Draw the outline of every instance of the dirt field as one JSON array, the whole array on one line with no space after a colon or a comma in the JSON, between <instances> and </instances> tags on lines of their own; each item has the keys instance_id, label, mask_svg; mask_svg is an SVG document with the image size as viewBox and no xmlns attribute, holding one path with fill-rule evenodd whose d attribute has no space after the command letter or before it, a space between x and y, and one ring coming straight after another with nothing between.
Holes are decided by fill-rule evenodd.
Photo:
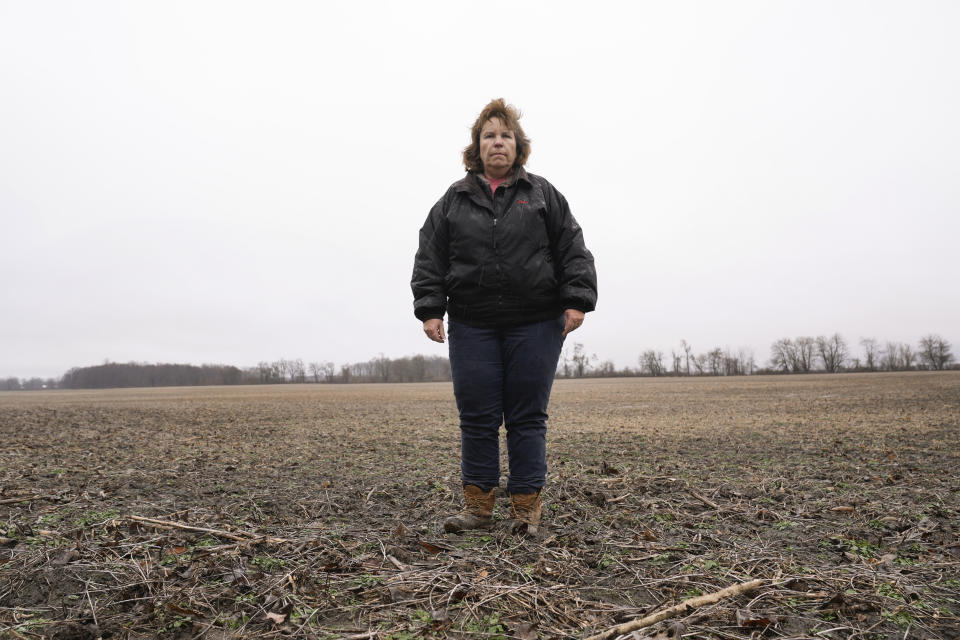
<instances>
[{"instance_id":1,"label":"dirt field","mask_svg":"<svg viewBox=\"0 0 960 640\"><path fill-rule=\"evenodd\" d=\"M560 380L555 387L548 438L549 483L545 495L545 536L536 540L516 539L499 528L457 536L443 533L438 523L459 506L458 437L451 388L448 384L254 387L0 393L0 638L275 638L582 638L723 588L763 578L753 590L680 612L629 637L747 638L958 638L960 629L960 372L697 379Z\"/></svg>"}]
</instances>

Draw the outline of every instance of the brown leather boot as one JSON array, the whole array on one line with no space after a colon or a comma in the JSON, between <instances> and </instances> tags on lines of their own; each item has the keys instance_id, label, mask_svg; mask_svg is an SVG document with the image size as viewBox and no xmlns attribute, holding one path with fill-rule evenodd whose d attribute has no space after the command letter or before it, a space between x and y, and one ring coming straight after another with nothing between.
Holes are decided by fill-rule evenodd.
<instances>
[{"instance_id":1,"label":"brown leather boot","mask_svg":"<svg viewBox=\"0 0 960 640\"><path fill-rule=\"evenodd\" d=\"M464 485L464 510L458 514L447 518L443 525L445 531L451 533L458 533L465 530L490 527L495 501L496 486L485 492L480 488L474 485Z\"/></svg>"},{"instance_id":2,"label":"brown leather boot","mask_svg":"<svg viewBox=\"0 0 960 640\"><path fill-rule=\"evenodd\" d=\"M540 490L535 493L525 494L514 494L510 495L512 519L508 524L508 530L512 533L534 537L538 535L542 509Z\"/></svg>"}]
</instances>

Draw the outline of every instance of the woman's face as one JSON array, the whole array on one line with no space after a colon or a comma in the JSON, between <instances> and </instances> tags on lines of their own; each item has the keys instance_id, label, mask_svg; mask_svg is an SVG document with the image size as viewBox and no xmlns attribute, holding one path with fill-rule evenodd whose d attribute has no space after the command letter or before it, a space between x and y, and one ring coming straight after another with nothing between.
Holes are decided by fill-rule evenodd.
<instances>
[{"instance_id":1,"label":"woman's face","mask_svg":"<svg viewBox=\"0 0 960 640\"><path fill-rule=\"evenodd\" d=\"M486 174L496 177L500 177L508 173L516 158L516 140L513 131L507 128L499 118L491 118L483 125L480 135L480 157Z\"/></svg>"}]
</instances>

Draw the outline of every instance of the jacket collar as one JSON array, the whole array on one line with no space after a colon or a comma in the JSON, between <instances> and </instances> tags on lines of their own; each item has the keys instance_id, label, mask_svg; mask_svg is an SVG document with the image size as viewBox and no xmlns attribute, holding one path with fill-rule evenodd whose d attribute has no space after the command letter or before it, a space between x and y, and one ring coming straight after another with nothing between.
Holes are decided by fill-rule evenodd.
<instances>
[{"instance_id":1,"label":"jacket collar","mask_svg":"<svg viewBox=\"0 0 960 640\"><path fill-rule=\"evenodd\" d=\"M455 190L459 192L466 192L478 197L486 197L485 180L477 173L472 171L467 173L465 177L453 184ZM509 178L507 184L511 184L522 181L532 186L532 181L523 167L516 168Z\"/></svg>"}]
</instances>

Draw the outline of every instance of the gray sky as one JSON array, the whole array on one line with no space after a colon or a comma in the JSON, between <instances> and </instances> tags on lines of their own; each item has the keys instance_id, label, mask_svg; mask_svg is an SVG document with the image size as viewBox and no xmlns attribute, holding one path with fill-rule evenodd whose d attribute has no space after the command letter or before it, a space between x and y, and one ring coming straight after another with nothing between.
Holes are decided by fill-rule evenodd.
<instances>
[{"instance_id":1,"label":"gray sky","mask_svg":"<svg viewBox=\"0 0 960 640\"><path fill-rule=\"evenodd\" d=\"M762 364L776 338L841 332L852 344L864 336L915 343L922 334L940 332L960 351L960 117L960 4L953 2L708 2L606 3L558 2L38 2L0 1L0 376L58 376L72 366L131 361L251 364L281 357L344 363L377 355L446 354L446 346L428 342L412 312L409 281L419 228L431 206L463 171L459 158L473 119L488 99L501 96L521 108L533 151L527 169L548 178L568 198L596 258L600 285L599 307L569 339L619 366L632 365L647 347L668 351L685 338L697 353L715 347L752 348Z\"/></svg>"}]
</instances>

